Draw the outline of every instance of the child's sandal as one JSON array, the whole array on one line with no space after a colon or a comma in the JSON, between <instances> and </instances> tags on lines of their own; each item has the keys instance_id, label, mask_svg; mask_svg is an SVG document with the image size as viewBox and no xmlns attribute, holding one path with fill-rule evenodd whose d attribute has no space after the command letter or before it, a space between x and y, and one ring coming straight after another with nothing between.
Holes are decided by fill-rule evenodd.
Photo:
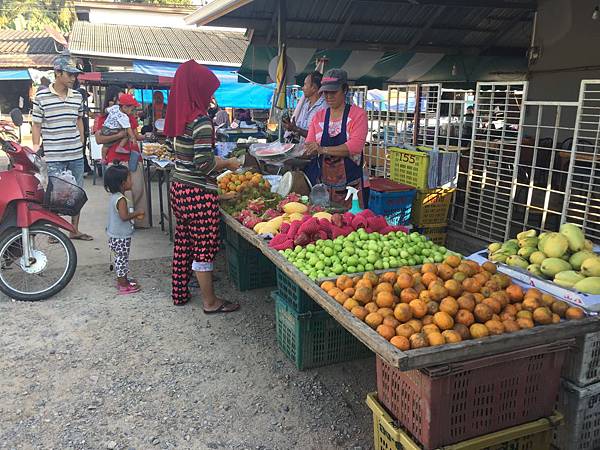
<instances>
[{"instance_id":1,"label":"child's sandal","mask_svg":"<svg viewBox=\"0 0 600 450\"><path fill-rule=\"evenodd\" d=\"M121 295L127 295L136 293L140 291L140 288L137 286L133 286L130 284L123 286L118 286L118 294Z\"/></svg>"}]
</instances>

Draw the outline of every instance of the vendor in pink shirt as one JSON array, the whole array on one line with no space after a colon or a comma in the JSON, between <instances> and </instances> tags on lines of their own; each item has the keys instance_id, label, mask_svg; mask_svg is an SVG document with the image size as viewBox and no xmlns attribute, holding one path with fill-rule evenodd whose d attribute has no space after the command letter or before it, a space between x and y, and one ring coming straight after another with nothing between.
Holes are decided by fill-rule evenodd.
<instances>
[{"instance_id":1,"label":"vendor in pink shirt","mask_svg":"<svg viewBox=\"0 0 600 450\"><path fill-rule=\"evenodd\" d=\"M363 154L368 128L367 114L362 108L346 103L346 94L348 90L347 73L341 69L330 69L323 78L320 90L324 95L328 108L316 113L310 124L304 147L307 155L314 156L304 171L312 184L323 183L329 188L331 202L346 206L350 209L351 200L346 201L346 187L351 186L359 190L362 200L365 183L368 179L364 171L364 159Z\"/></svg>"}]
</instances>

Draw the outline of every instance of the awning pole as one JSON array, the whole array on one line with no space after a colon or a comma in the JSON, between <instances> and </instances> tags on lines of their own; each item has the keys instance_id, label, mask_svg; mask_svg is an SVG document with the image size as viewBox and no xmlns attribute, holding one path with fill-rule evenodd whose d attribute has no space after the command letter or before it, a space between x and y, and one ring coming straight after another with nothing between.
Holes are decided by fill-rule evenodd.
<instances>
[{"instance_id":1,"label":"awning pole","mask_svg":"<svg viewBox=\"0 0 600 450\"><path fill-rule=\"evenodd\" d=\"M278 55L280 59L286 43L286 25L287 15L286 0L279 0L278 5ZM283 111L280 115L278 127L278 139L281 143L283 139L283 126L282 121ZM285 95L287 100L286 77L287 69L283 74L283 78L282 82Z\"/></svg>"}]
</instances>

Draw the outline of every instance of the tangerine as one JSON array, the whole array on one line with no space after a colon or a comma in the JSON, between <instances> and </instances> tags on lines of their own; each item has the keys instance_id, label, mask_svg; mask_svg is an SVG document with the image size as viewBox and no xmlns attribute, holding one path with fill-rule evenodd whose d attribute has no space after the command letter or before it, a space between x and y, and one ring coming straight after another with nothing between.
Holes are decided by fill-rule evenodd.
<instances>
[{"instance_id":1,"label":"tangerine","mask_svg":"<svg viewBox=\"0 0 600 450\"><path fill-rule=\"evenodd\" d=\"M410 349L411 348L409 339L407 337L398 335L396 336L395 336L390 339L390 343L400 350L402 351L406 351Z\"/></svg>"}]
</instances>

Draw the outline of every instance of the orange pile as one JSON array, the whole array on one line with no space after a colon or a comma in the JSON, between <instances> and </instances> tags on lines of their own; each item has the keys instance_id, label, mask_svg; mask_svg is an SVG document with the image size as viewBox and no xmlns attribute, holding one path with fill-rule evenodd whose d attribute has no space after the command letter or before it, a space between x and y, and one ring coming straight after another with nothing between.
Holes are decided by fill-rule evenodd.
<instances>
[{"instance_id":1,"label":"orange pile","mask_svg":"<svg viewBox=\"0 0 600 450\"><path fill-rule=\"evenodd\" d=\"M332 281L324 281L320 287L358 319L366 323L397 348L404 350L454 343L473 338L481 338L559 322L563 319L573 320L584 318L583 311L536 289L530 289L525 292L507 276L496 272L496 266L488 261L481 266L473 261L463 260L456 256L450 256L441 264L424 264L421 268L403 267L394 272L386 272L379 276L372 272L353 278L343 275Z\"/></svg>"},{"instance_id":2,"label":"orange pile","mask_svg":"<svg viewBox=\"0 0 600 450\"><path fill-rule=\"evenodd\" d=\"M239 192L247 188L264 187L270 188L267 180L263 179L263 177L260 173L256 173L249 171L242 173L230 173L221 177L218 181L218 186L221 192L225 193L228 192Z\"/></svg>"}]
</instances>

